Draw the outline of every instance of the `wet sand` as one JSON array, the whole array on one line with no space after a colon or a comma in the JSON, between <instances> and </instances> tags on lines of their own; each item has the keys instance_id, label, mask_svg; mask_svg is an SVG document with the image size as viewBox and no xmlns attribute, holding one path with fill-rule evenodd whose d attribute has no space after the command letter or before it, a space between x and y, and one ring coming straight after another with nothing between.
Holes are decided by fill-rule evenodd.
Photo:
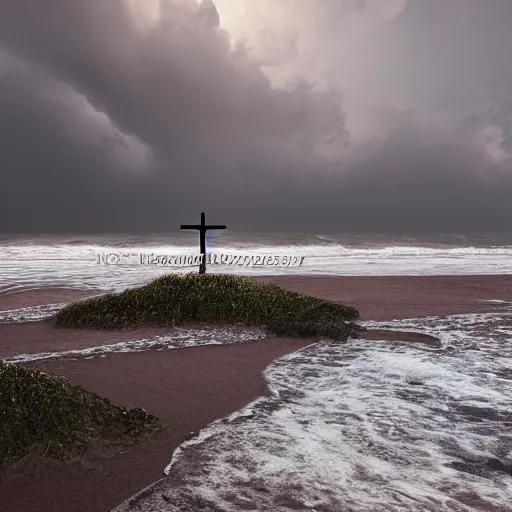
<instances>
[{"instance_id":1,"label":"wet sand","mask_svg":"<svg viewBox=\"0 0 512 512\"><path fill-rule=\"evenodd\" d=\"M261 372L275 359L309 344L313 340L271 339L240 345L210 346L158 352L111 354L105 357L85 360L52 360L31 364L48 372L69 378L71 382L110 399L115 403L132 407L141 407L161 418L167 429L119 452L99 447L92 448L87 456L80 461L64 463L48 459L37 460L37 456L29 457L25 464L0 472L0 501L2 512L57 511L105 512L161 477L164 467L169 463L174 449L193 431L197 431L215 419L225 416L268 392ZM275 282L289 289L350 304L359 309L363 320L386 320L423 316L457 314L490 310L491 306L481 300L512 300L512 276L426 277L325 277L279 276L257 280ZM132 339L161 331L144 329L122 333L57 330L48 321L17 324L0 324L0 357L24 353L63 350L100 345L108 341ZM46 289L40 292L28 291L7 294L0 291L0 310L74 300L98 292L70 290ZM370 339L397 338L393 335L373 332L368 334ZM404 340L429 342L424 338L413 339L411 335L401 333Z\"/></svg>"},{"instance_id":2,"label":"wet sand","mask_svg":"<svg viewBox=\"0 0 512 512\"><path fill-rule=\"evenodd\" d=\"M491 300L509 300L512 296L512 275L477 275L475 276L423 276L419 277L401 276L368 277L364 276L281 276L259 277L254 279L261 282L273 282L291 290L345 303L360 309L362 320L387 320L417 317L468 313L485 310L486 306L480 301ZM85 290L53 288L15 290L3 288L0 291L0 310L71 301L98 294L98 290Z\"/></svg>"},{"instance_id":3,"label":"wet sand","mask_svg":"<svg viewBox=\"0 0 512 512\"><path fill-rule=\"evenodd\" d=\"M100 292L93 290L64 289L62 288L38 288L22 287L18 288L10 287L4 287L0 289L0 311L23 308L28 307L62 303L74 301L98 294Z\"/></svg>"},{"instance_id":4,"label":"wet sand","mask_svg":"<svg viewBox=\"0 0 512 512\"><path fill-rule=\"evenodd\" d=\"M258 278L259 281L276 283L290 290L344 303L355 307L360 311L362 320L371 320L380 321L431 316L440 316L488 311L493 307L482 301L491 300L512 300L512 275L484 275L482 276L423 276L419 277L401 276L368 277L364 276L279 276Z\"/></svg>"},{"instance_id":5,"label":"wet sand","mask_svg":"<svg viewBox=\"0 0 512 512\"><path fill-rule=\"evenodd\" d=\"M287 340L256 341L242 345L211 346L158 352L126 353L88 360L62 361L56 360L34 363L30 365L46 372L66 377L72 382L109 399L114 403L129 407L141 407L160 418L166 430L143 440L133 446L114 451L99 447L91 450L84 460L66 463L44 458L38 464L37 457L30 457L27 463L7 471L0 471L0 509L4 512L72 512L106 512L135 493L163 476L163 470L171 459L174 449L186 439L191 432L199 430L215 420L236 411L254 399L269 393L261 373L273 360L309 344L310 340Z\"/></svg>"}]
</instances>

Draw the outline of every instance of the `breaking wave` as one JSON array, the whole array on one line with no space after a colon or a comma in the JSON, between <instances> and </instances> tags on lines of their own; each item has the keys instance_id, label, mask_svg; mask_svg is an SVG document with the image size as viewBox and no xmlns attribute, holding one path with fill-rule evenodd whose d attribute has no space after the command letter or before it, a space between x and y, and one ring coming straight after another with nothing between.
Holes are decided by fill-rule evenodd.
<instances>
[{"instance_id":1,"label":"breaking wave","mask_svg":"<svg viewBox=\"0 0 512 512\"><path fill-rule=\"evenodd\" d=\"M440 338L442 348L410 344L354 340L341 344L324 341L284 357L270 365L265 374L273 396L259 399L233 415L212 424L178 449L166 471L169 475L130 500L114 510L118 512L129 510L189 511L201 508L212 511L266 510L276 512L298 510L322 512L353 511L410 511L425 512L487 510L512 512L512 312L509 304L496 302L493 313L427 318L388 322L366 322L366 327L423 332Z\"/></svg>"}]
</instances>

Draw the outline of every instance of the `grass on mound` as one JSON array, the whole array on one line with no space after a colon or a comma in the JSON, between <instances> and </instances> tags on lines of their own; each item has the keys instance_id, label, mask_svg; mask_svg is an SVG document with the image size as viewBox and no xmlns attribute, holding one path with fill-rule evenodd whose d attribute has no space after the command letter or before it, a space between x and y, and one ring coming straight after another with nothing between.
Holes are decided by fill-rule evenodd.
<instances>
[{"instance_id":1,"label":"grass on mound","mask_svg":"<svg viewBox=\"0 0 512 512\"><path fill-rule=\"evenodd\" d=\"M72 386L65 378L51 376L37 370L0 361L0 465L5 465L16 461L34 449L40 448L48 455L64 460L79 454L93 441L104 441L127 444L144 434L161 429L157 418L138 408L130 410L112 404L107 400L76 386Z\"/></svg>"},{"instance_id":2,"label":"grass on mound","mask_svg":"<svg viewBox=\"0 0 512 512\"><path fill-rule=\"evenodd\" d=\"M56 314L54 318L56 327L77 328L91 328L105 330L116 330L131 329L143 326L178 326L201 323L220 325L242 324L248 326L264 326L277 336L320 336L338 340L346 340L349 335L355 336L363 329L354 323L359 317L359 312L352 307L286 290L277 285L260 283L245 277L225 275L193 274L180 275L170 274L155 280L144 287L129 289L117 294L110 294L77 302L66 307Z\"/></svg>"}]
</instances>

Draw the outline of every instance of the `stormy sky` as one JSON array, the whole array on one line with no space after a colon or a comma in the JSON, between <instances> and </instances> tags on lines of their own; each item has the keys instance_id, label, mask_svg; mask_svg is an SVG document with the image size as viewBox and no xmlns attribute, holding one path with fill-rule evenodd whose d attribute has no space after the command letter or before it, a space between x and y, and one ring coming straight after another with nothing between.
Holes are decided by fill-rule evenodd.
<instances>
[{"instance_id":1,"label":"stormy sky","mask_svg":"<svg viewBox=\"0 0 512 512\"><path fill-rule=\"evenodd\" d=\"M0 233L71 232L169 232L198 219L200 211L206 211L210 221L238 231L275 232L454 232L511 231L512 215L512 1L506 0L204 0L200 6L193 0L0 0Z\"/></svg>"}]
</instances>

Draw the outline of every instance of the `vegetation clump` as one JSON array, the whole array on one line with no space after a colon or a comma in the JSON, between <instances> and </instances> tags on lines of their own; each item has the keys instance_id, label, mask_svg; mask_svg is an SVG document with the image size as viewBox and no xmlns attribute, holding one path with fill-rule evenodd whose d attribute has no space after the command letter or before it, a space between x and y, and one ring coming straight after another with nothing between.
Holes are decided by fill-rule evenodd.
<instances>
[{"instance_id":1,"label":"vegetation clump","mask_svg":"<svg viewBox=\"0 0 512 512\"><path fill-rule=\"evenodd\" d=\"M0 466L12 463L38 447L46 454L64 460L79 454L93 441L103 441L126 444L145 434L162 428L157 418L138 408L129 410L112 404L106 399L71 384L64 378L51 376L35 369L0 361Z\"/></svg>"},{"instance_id":2,"label":"vegetation clump","mask_svg":"<svg viewBox=\"0 0 512 512\"><path fill-rule=\"evenodd\" d=\"M355 308L330 301L286 290L277 285L260 283L245 277L226 275L193 274L181 275L171 274L157 279L145 286L126 290L122 293L105 295L74 303L59 311L54 318L56 327L77 328L91 328L103 330L115 330L132 329L143 326L182 326L188 324L198 324L264 326L275 335L282 336L325 337L337 340L346 340L348 336L355 336L363 329L354 322L359 318L359 313Z\"/></svg>"}]
</instances>

